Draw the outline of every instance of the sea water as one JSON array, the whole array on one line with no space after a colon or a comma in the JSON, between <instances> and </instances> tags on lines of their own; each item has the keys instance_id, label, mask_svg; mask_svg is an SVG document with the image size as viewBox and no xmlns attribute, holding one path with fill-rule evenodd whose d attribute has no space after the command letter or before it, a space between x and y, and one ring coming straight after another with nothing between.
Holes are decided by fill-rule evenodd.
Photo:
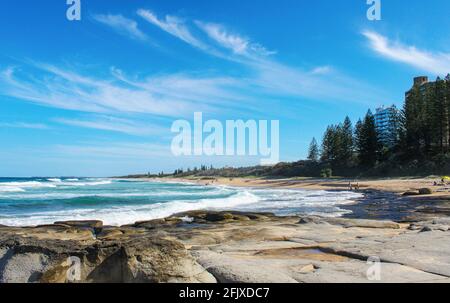
<instances>
[{"instance_id":1,"label":"sea water","mask_svg":"<svg viewBox=\"0 0 450 303\"><path fill-rule=\"evenodd\" d=\"M341 216L352 211L343 209L342 206L353 202L362 195L351 192L335 192L319 190L303 190L248 188L237 188L225 186L205 186L187 183L91 178L0 178L0 224L10 226L32 226L68 220L101 220L108 225L123 225L140 221L166 217L176 213L192 210L206 209L213 210L230 210L260 212L271 212L277 215L300 215L305 214L327 216Z\"/></svg>"}]
</instances>

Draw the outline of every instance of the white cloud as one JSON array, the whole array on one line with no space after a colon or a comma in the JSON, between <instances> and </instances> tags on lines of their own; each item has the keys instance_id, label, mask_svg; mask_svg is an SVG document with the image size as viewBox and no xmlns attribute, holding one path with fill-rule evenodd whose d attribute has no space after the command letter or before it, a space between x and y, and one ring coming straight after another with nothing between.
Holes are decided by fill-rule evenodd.
<instances>
[{"instance_id":1,"label":"white cloud","mask_svg":"<svg viewBox=\"0 0 450 303\"><path fill-rule=\"evenodd\" d=\"M267 55L275 54L257 43L252 42L247 38L235 33L231 33L224 25L199 21L195 21L196 25L211 39L225 49L231 51L228 55L218 51L215 47L194 37L186 23L179 18L167 16L165 21L159 20L154 13L141 9L138 13L150 22L204 52L242 65L249 70L250 76L233 79L235 83L240 82L242 86L238 89L245 95L263 92L268 95L273 96L305 97L311 99L326 101L339 101L360 103L369 105L378 102L379 98L388 98L385 93L370 86L357 79L341 74L329 66L319 66L309 71L279 63Z\"/></svg>"},{"instance_id":2,"label":"white cloud","mask_svg":"<svg viewBox=\"0 0 450 303\"><path fill-rule=\"evenodd\" d=\"M134 39L143 40L147 40L148 38L138 27L138 25L136 21L126 18L121 15L94 15L93 18L97 21L111 27L120 33L128 36Z\"/></svg>"},{"instance_id":3,"label":"white cloud","mask_svg":"<svg viewBox=\"0 0 450 303\"><path fill-rule=\"evenodd\" d=\"M207 48L203 43L194 37L189 30L182 19L174 16L166 15L165 18L160 20L153 12L149 10L140 9L136 12L140 16L145 20L172 35L193 46L203 49Z\"/></svg>"},{"instance_id":4,"label":"white cloud","mask_svg":"<svg viewBox=\"0 0 450 303\"><path fill-rule=\"evenodd\" d=\"M386 37L375 32L371 31L364 31L363 34L369 41L372 49L379 54L391 60L404 63L411 66L424 71L439 75L445 75L450 72L450 54L440 53L435 53L419 49L414 46L405 45L399 42L395 42L391 41Z\"/></svg>"},{"instance_id":5,"label":"white cloud","mask_svg":"<svg viewBox=\"0 0 450 303\"><path fill-rule=\"evenodd\" d=\"M11 128L16 128L33 129L44 130L49 128L47 125L39 123L18 122L12 122L14 123L0 123L0 127Z\"/></svg>"},{"instance_id":6,"label":"white cloud","mask_svg":"<svg viewBox=\"0 0 450 303\"><path fill-rule=\"evenodd\" d=\"M59 154L64 157L76 156L77 158L81 158L85 157L90 158L113 159L136 159L144 161L145 160L153 160L155 157L160 158L162 157L167 158L172 156L170 149L170 144L134 143L136 142L104 142L102 143L88 143L73 145L58 145L54 146L54 152Z\"/></svg>"},{"instance_id":7,"label":"white cloud","mask_svg":"<svg viewBox=\"0 0 450 303\"><path fill-rule=\"evenodd\" d=\"M224 25L199 21L194 22L208 37L225 49L230 51L229 55L218 51L211 45L194 37L186 24L176 17L170 17L177 21L173 23L182 28L182 32L191 39L184 39L182 35L174 35L205 52L242 65L249 70L250 76L233 79L235 83L240 82L245 89L244 95L263 92L271 96L286 96L299 98L304 97L324 101L339 101L360 103L369 105L378 102L379 98L388 98L385 93L370 86L357 79L344 75L336 71L330 66L320 66L308 71L298 67L293 67L280 63L268 55L275 54L264 47L238 34L230 32ZM166 23L159 20L154 13L140 9L141 15L146 15L150 22L168 32L172 31L166 18ZM195 44L188 41L195 38Z\"/></svg>"},{"instance_id":8,"label":"white cloud","mask_svg":"<svg viewBox=\"0 0 450 303\"><path fill-rule=\"evenodd\" d=\"M181 74L155 76L142 79L133 77L127 77L119 70L112 68L110 77L86 77L82 73L63 69L50 65L35 63L21 68L8 68L0 73L0 94L9 96L51 107L84 112L108 114L141 113L169 117L177 117L190 114L195 111L218 111L228 107L239 106L245 96L233 92L232 87L238 87L238 82L232 78L200 76ZM34 76L30 76L36 69L38 73Z\"/></svg>"},{"instance_id":9,"label":"white cloud","mask_svg":"<svg viewBox=\"0 0 450 303\"><path fill-rule=\"evenodd\" d=\"M147 123L143 123L130 120L108 116L98 116L88 119L71 119L59 118L55 119L55 121L63 124L80 127L109 131L123 133L131 135L142 136L159 135L165 132L168 132L168 130L156 125Z\"/></svg>"},{"instance_id":10,"label":"white cloud","mask_svg":"<svg viewBox=\"0 0 450 303\"><path fill-rule=\"evenodd\" d=\"M206 33L209 37L215 41L220 45L225 48L230 49L235 54L249 56L255 55L260 56L265 56L276 53L275 52L269 51L262 46L256 43L251 42L250 40L239 35L238 34L230 33L225 29L225 27L219 24L200 22L202 21L195 21L196 25Z\"/></svg>"},{"instance_id":11,"label":"white cloud","mask_svg":"<svg viewBox=\"0 0 450 303\"><path fill-rule=\"evenodd\" d=\"M333 70L333 68L329 66L318 66L320 67L315 67L311 72L311 74L318 75L324 74L328 74L332 72Z\"/></svg>"},{"instance_id":12,"label":"white cloud","mask_svg":"<svg viewBox=\"0 0 450 303\"><path fill-rule=\"evenodd\" d=\"M385 93L357 79L350 77L328 68L319 67L309 71L284 65L274 61L262 60L252 64L256 74L252 81L252 85L258 88L258 91L263 92L269 95L299 98L304 98L324 102L339 102L364 104L369 106L376 103L379 98L386 98Z\"/></svg>"},{"instance_id":13,"label":"white cloud","mask_svg":"<svg viewBox=\"0 0 450 303\"><path fill-rule=\"evenodd\" d=\"M344 75L330 66L319 66L310 70L277 62L273 57L268 57L266 49L237 34L230 34L224 25L196 22L201 25L213 40L220 44L232 54L226 58L242 66L244 73L239 76L227 76L218 72L183 72L165 75L130 76L116 68L110 68L110 74L99 76L86 76L87 72L82 72L47 64L32 62L27 66L16 68L10 67L0 72L0 94L13 97L47 106L76 111L117 116L125 114L146 114L167 117L191 116L193 112L198 111L209 113L229 112L240 113L249 111L263 113L272 110L263 104L284 97L313 100L324 102L351 102L369 105L377 103L379 99L390 97L358 79ZM155 25L194 46L205 45L201 50L209 54L212 47L193 37L188 28L179 18L167 16L165 20L160 20L150 11L140 10L139 14ZM74 125L135 134L140 132L132 125L123 122L119 128L114 128L111 121L89 121L65 121Z\"/></svg>"}]
</instances>

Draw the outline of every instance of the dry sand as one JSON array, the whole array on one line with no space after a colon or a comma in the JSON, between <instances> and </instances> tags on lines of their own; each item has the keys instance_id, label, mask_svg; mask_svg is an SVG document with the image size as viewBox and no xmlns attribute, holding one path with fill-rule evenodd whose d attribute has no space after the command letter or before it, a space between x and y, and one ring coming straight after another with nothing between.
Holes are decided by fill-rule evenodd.
<instances>
[{"instance_id":1,"label":"dry sand","mask_svg":"<svg viewBox=\"0 0 450 303\"><path fill-rule=\"evenodd\" d=\"M357 185L360 190L372 190L390 192L401 194L408 191L416 191L422 188L430 188L433 192L433 196L450 196L450 185L443 185L435 186L434 182L440 183L439 177L433 178L406 178L362 180L344 179L324 179L302 178L273 179L261 178L217 178L213 179L197 178L166 179L173 181L181 181L192 182L204 185L224 185L238 187L256 187L279 188L301 189L320 190L349 190L349 184L352 184L353 191Z\"/></svg>"}]
</instances>

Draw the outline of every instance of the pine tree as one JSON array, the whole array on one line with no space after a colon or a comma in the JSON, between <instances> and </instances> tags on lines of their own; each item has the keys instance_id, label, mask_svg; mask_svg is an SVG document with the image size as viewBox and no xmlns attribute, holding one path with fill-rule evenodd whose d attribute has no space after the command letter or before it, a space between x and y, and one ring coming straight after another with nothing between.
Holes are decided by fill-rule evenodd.
<instances>
[{"instance_id":1,"label":"pine tree","mask_svg":"<svg viewBox=\"0 0 450 303\"><path fill-rule=\"evenodd\" d=\"M378 152L379 152L380 146L375 125L375 120L373 115L371 111L369 110L363 122L358 122L357 129L357 140L358 157L359 163L362 167L369 168L373 167L376 164Z\"/></svg>"},{"instance_id":2,"label":"pine tree","mask_svg":"<svg viewBox=\"0 0 450 303\"><path fill-rule=\"evenodd\" d=\"M322 155L321 157L323 162L334 162L335 158L335 130L334 126L328 126L326 131L325 132L322 143Z\"/></svg>"},{"instance_id":3,"label":"pine tree","mask_svg":"<svg viewBox=\"0 0 450 303\"><path fill-rule=\"evenodd\" d=\"M357 153L359 159L359 154L361 147L360 149L362 142L362 132L363 124L361 120L360 118L355 125L353 141L355 150Z\"/></svg>"},{"instance_id":4,"label":"pine tree","mask_svg":"<svg viewBox=\"0 0 450 303\"><path fill-rule=\"evenodd\" d=\"M309 148L308 160L315 162L318 162L319 158L319 148L317 142L315 138L313 138Z\"/></svg>"},{"instance_id":5,"label":"pine tree","mask_svg":"<svg viewBox=\"0 0 450 303\"><path fill-rule=\"evenodd\" d=\"M447 146L445 149L446 152L448 152L450 147L450 73L446 75L445 82L445 98L447 106L447 124L449 127L449 131L447 139Z\"/></svg>"},{"instance_id":6,"label":"pine tree","mask_svg":"<svg viewBox=\"0 0 450 303\"><path fill-rule=\"evenodd\" d=\"M405 131L404 144L408 149L407 151L410 158L416 158L422 154L425 146L424 133L424 112L425 114L424 105L424 97L422 93L421 88L417 85L415 85L406 97L403 111L404 115L404 127Z\"/></svg>"},{"instance_id":7,"label":"pine tree","mask_svg":"<svg viewBox=\"0 0 450 303\"><path fill-rule=\"evenodd\" d=\"M437 147L437 153L444 153L448 150L449 128L449 112L446 95L446 82L438 77L435 83L434 88L434 95L433 93L434 101L433 103L434 107L434 117L432 117L433 125L435 127L434 132L436 135L434 136L435 142L434 142Z\"/></svg>"},{"instance_id":8,"label":"pine tree","mask_svg":"<svg viewBox=\"0 0 450 303\"><path fill-rule=\"evenodd\" d=\"M344 121L343 125L342 125L341 144L341 153L342 160L344 165L348 166L351 162L353 157L354 146L353 137L353 127L350 118L347 116Z\"/></svg>"}]
</instances>

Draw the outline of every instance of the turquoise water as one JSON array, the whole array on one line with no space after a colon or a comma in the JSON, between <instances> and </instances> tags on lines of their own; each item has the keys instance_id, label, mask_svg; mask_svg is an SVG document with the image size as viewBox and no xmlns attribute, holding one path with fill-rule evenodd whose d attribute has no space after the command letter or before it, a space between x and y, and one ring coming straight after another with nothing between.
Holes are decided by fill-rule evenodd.
<instances>
[{"instance_id":1,"label":"turquoise water","mask_svg":"<svg viewBox=\"0 0 450 303\"><path fill-rule=\"evenodd\" d=\"M339 207L352 202L361 195L349 192L305 191L301 190L235 188L223 186L203 186L185 183L153 182L92 178L0 178L0 224L11 226L29 226L52 223L65 220L101 220L110 225L121 225L143 220L147 220L166 217L179 212L201 209L273 212L278 215L311 214L330 216L339 216L350 212Z\"/></svg>"}]
</instances>

